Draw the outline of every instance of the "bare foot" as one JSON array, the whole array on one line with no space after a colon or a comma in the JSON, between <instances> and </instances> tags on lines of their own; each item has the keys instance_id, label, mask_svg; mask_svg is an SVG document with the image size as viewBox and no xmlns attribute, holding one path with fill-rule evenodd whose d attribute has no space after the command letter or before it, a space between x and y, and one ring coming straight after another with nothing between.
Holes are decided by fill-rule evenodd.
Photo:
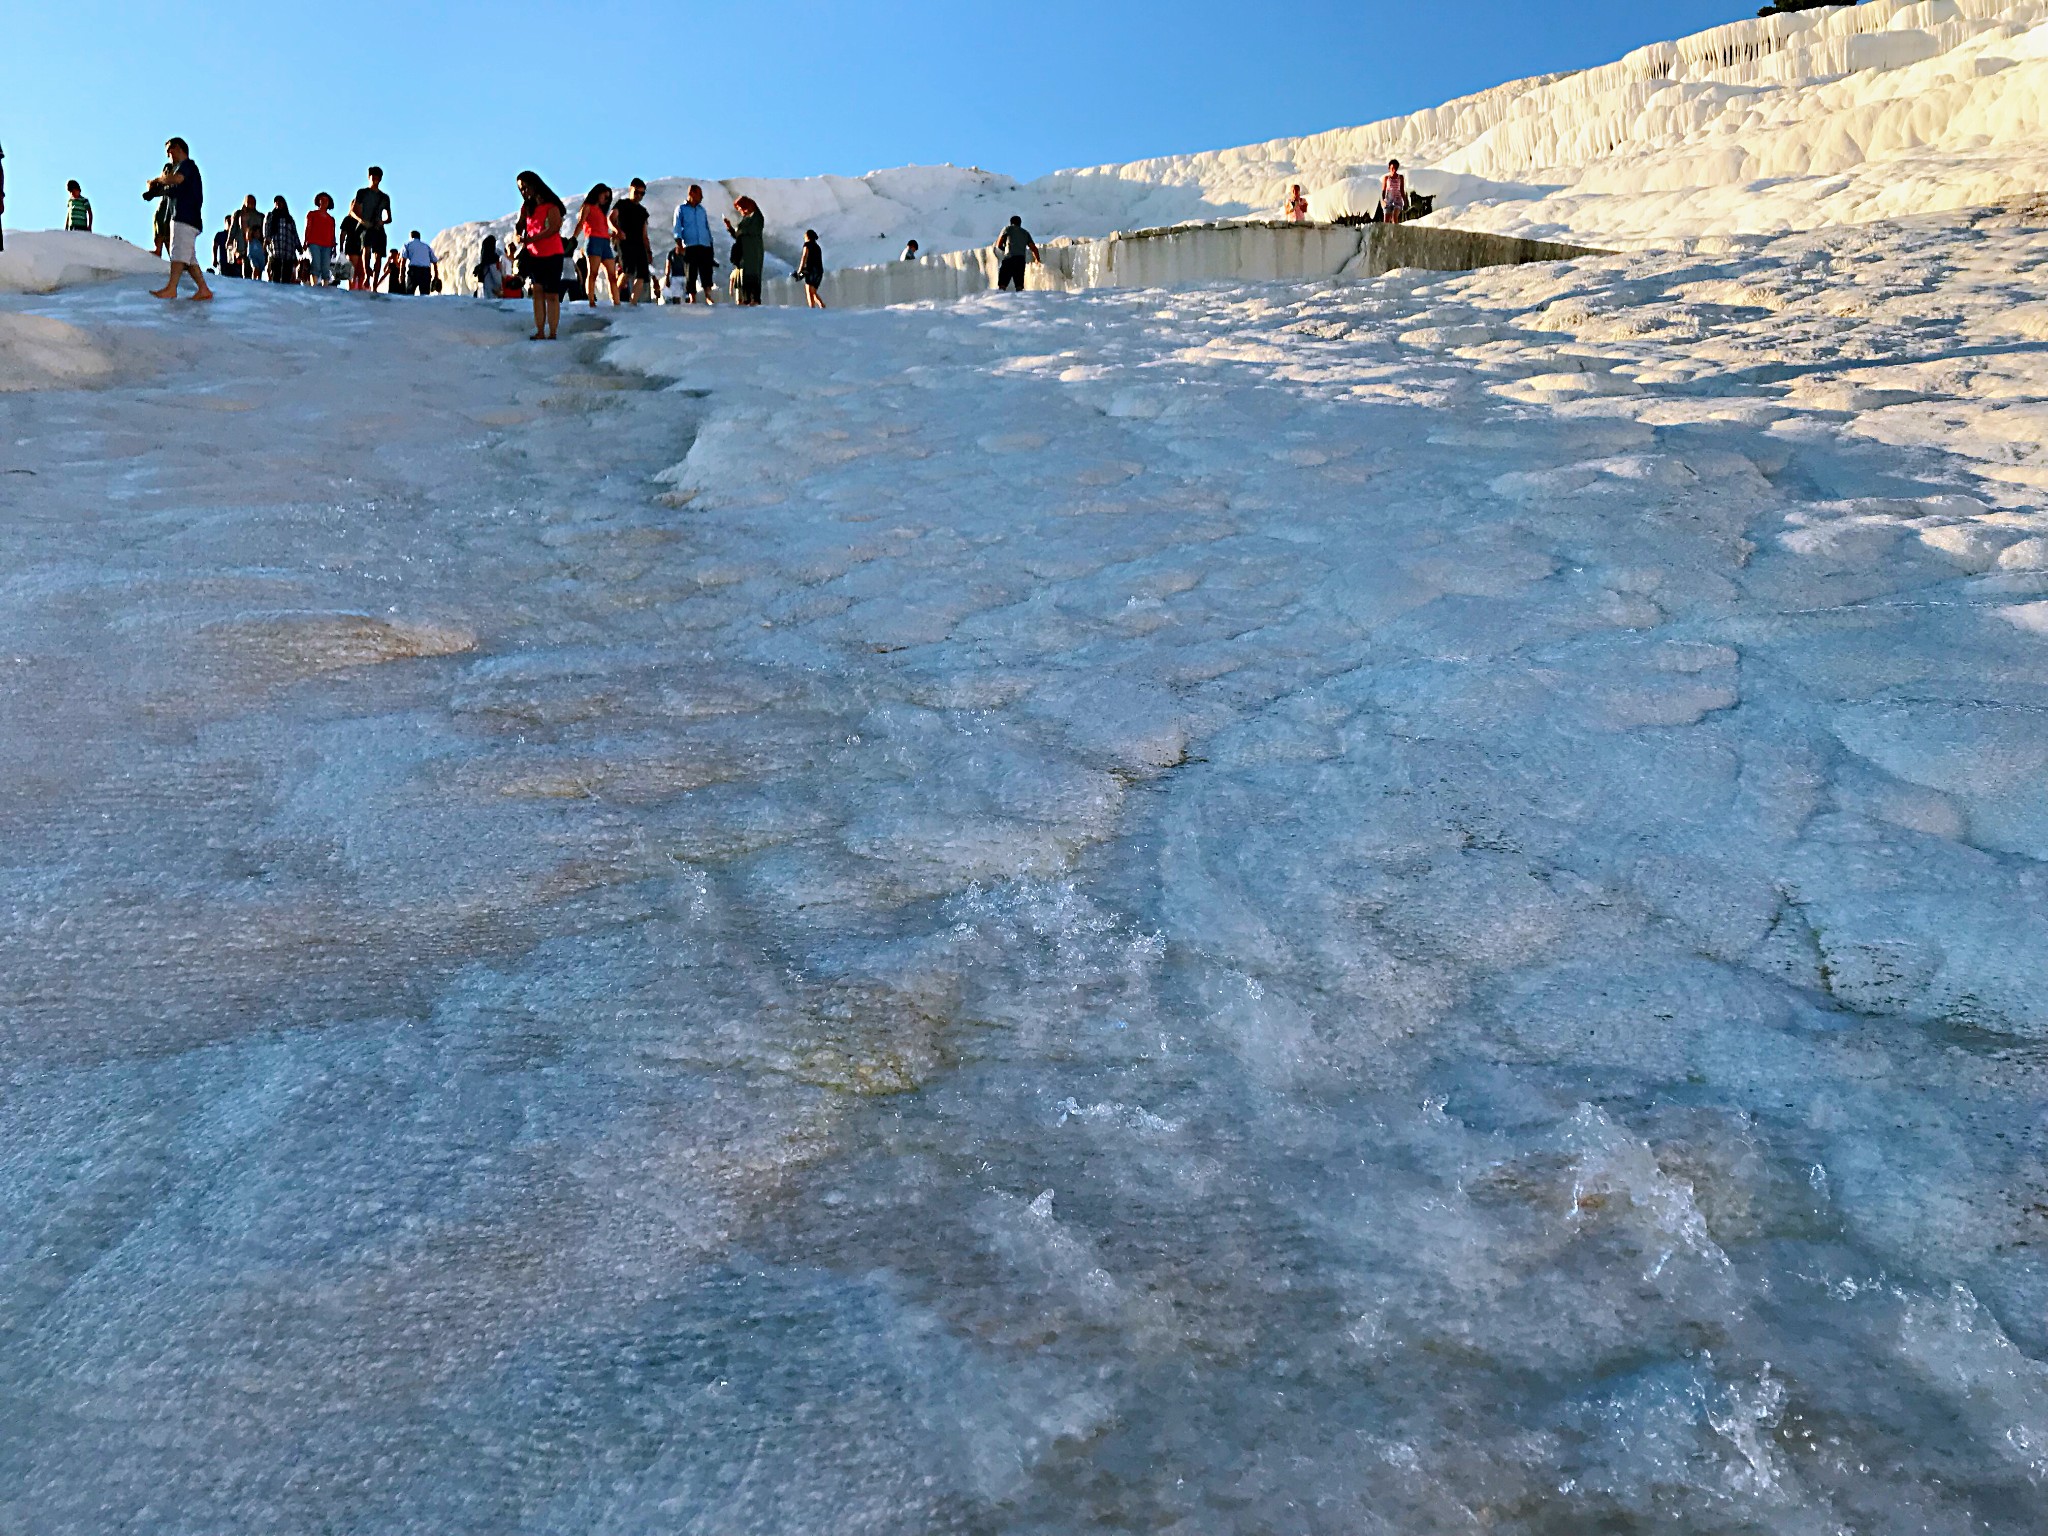
<instances>
[{"instance_id":1,"label":"bare foot","mask_svg":"<svg viewBox=\"0 0 2048 1536\"><path fill-rule=\"evenodd\" d=\"M192 294L190 301L195 302L210 302L215 298L215 294L210 290L203 290Z\"/></svg>"},{"instance_id":2,"label":"bare foot","mask_svg":"<svg viewBox=\"0 0 2048 1536\"><path fill-rule=\"evenodd\" d=\"M175 298L176 294L175 288L168 288L159 290L151 290L150 295L162 299L170 299Z\"/></svg>"},{"instance_id":3,"label":"bare foot","mask_svg":"<svg viewBox=\"0 0 2048 1536\"><path fill-rule=\"evenodd\" d=\"M548 339L543 332L537 331L531 335L529 339L537 341Z\"/></svg>"}]
</instances>

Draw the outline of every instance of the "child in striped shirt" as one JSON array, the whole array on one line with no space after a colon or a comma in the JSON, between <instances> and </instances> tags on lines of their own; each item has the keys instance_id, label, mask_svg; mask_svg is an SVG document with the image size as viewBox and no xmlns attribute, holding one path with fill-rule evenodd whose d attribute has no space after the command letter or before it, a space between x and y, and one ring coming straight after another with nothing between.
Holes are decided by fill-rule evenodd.
<instances>
[{"instance_id":1,"label":"child in striped shirt","mask_svg":"<svg viewBox=\"0 0 2048 1536\"><path fill-rule=\"evenodd\" d=\"M66 217L64 229L89 232L93 229L93 216L90 201L83 196L79 181L71 180L65 185L68 194Z\"/></svg>"}]
</instances>

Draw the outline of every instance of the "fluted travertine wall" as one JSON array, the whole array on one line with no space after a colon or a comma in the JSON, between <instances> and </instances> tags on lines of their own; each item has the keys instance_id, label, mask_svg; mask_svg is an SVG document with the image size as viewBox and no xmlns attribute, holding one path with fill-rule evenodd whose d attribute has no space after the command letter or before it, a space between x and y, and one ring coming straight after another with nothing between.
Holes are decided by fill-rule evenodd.
<instances>
[{"instance_id":1,"label":"fluted travertine wall","mask_svg":"<svg viewBox=\"0 0 2048 1536\"><path fill-rule=\"evenodd\" d=\"M1391 227L1247 222L1188 226L1114 234L1104 239L1051 241L1042 247L1043 262L1027 269L1027 286L1032 290L1067 291L1104 287L1176 287L1209 282L1288 281L1377 276L1400 267L1450 271L1599 254L1588 249L1420 224ZM996 261L987 250L952 252L917 262L899 262L829 271L820 290L829 306L855 308L956 299L996 287ZM803 304L803 289L791 278L764 283L765 303Z\"/></svg>"}]
</instances>

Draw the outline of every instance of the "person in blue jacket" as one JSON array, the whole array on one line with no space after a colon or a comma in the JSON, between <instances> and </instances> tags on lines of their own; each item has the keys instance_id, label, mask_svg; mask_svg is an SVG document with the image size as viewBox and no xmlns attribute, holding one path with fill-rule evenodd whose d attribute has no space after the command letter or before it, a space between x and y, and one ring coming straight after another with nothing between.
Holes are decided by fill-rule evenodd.
<instances>
[{"instance_id":1,"label":"person in blue jacket","mask_svg":"<svg viewBox=\"0 0 2048 1536\"><path fill-rule=\"evenodd\" d=\"M704 207L702 187L694 184L689 187L685 201L678 206L673 225L674 240L684 256L684 303L694 303L700 285L705 305L713 304L713 273L715 265L713 238L708 212Z\"/></svg>"}]
</instances>

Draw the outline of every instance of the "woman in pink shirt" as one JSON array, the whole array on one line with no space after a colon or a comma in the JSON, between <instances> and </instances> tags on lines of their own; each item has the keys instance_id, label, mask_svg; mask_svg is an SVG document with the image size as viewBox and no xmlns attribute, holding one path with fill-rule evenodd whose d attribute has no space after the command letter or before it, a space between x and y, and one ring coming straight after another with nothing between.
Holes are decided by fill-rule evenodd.
<instances>
[{"instance_id":1,"label":"woman in pink shirt","mask_svg":"<svg viewBox=\"0 0 2048 1536\"><path fill-rule=\"evenodd\" d=\"M1398 160L1390 160L1387 172L1382 180L1380 204L1384 222L1388 224L1400 224L1408 206L1407 184Z\"/></svg>"},{"instance_id":2,"label":"woman in pink shirt","mask_svg":"<svg viewBox=\"0 0 2048 1536\"><path fill-rule=\"evenodd\" d=\"M587 260L586 291L589 306L595 308L598 302L597 281L601 272L609 282L612 304L616 307L619 302L620 270L611 233L610 212L614 194L610 186L601 182L594 185L586 195L578 217L577 232L582 239Z\"/></svg>"},{"instance_id":3,"label":"woman in pink shirt","mask_svg":"<svg viewBox=\"0 0 2048 1536\"><path fill-rule=\"evenodd\" d=\"M557 339L562 298L566 286L563 270L565 249L562 237L565 209L563 202L534 171L524 171L515 179L523 201L518 217L521 245L518 263L521 277L532 294L536 341Z\"/></svg>"}]
</instances>

